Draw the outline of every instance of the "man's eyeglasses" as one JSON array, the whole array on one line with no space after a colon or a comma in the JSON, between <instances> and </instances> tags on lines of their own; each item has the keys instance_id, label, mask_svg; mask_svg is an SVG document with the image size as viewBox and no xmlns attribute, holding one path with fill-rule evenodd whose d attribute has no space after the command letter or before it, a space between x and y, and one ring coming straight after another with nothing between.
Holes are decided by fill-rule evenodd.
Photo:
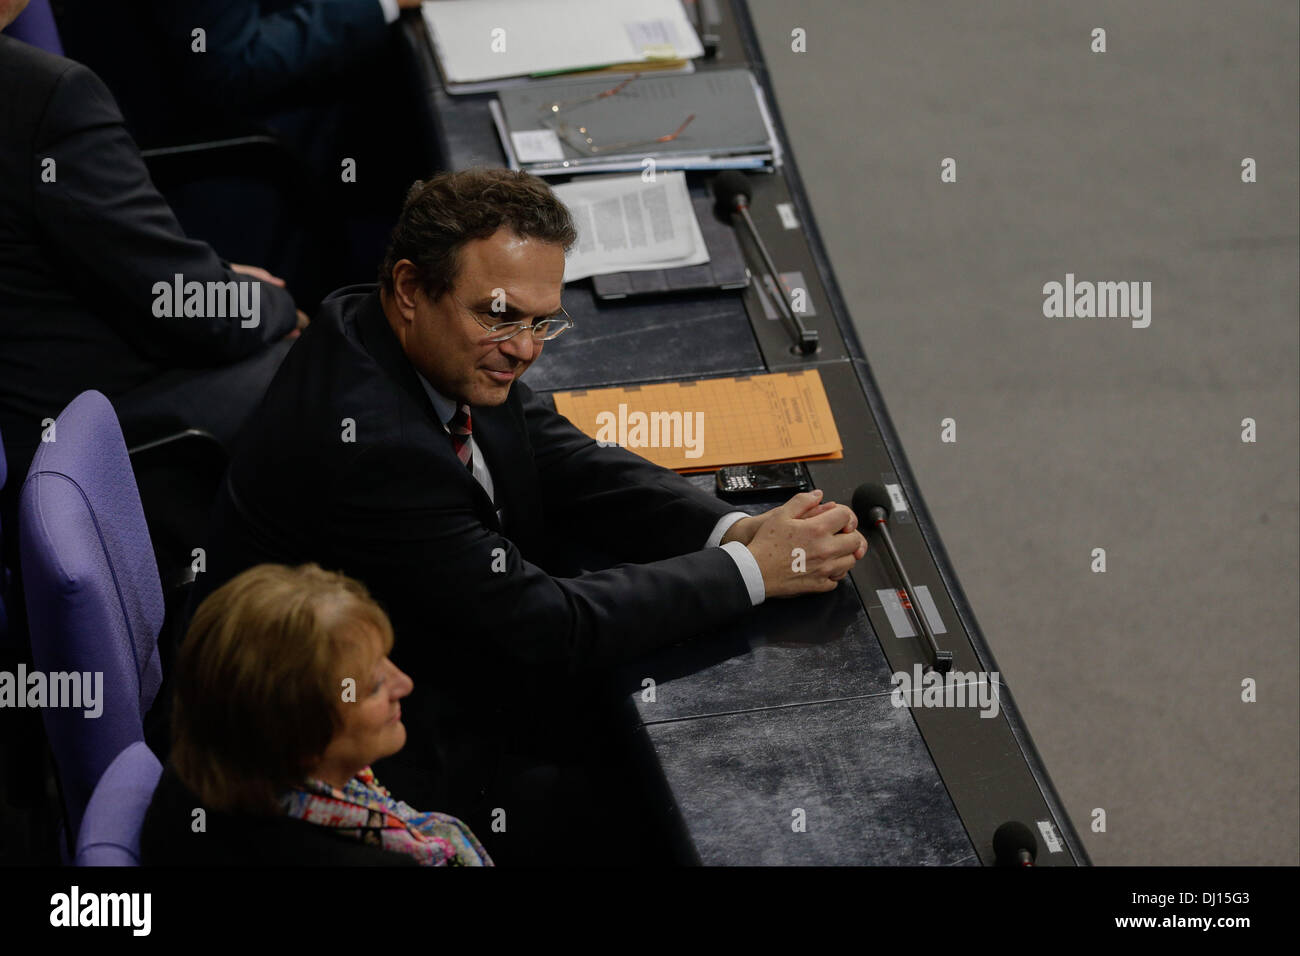
<instances>
[{"instance_id":1,"label":"man's eyeglasses","mask_svg":"<svg viewBox=\"0 0 1300 956\"><path fill-rule=\"evenodd\" d=\"M554 339L569 328L573 327L574 323L562 307L559 313L537 319L530 324L522 321L503 322L492 324L484 321L479 316L492 314L478 312L465 305L454 293L448 293L454 300L467 311L478 325L488 333L491 341L498 342L505 341L526 330L530 331L535 341L548 341Z\"/></svg>"}]
</instances>

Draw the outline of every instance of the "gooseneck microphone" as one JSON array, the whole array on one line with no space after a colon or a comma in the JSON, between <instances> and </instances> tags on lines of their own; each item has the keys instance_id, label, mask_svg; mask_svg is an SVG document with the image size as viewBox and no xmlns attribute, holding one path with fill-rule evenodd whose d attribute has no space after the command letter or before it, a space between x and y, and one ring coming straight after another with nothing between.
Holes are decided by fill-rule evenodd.
<instances>
[{"instance_id":1,"label":"gooseneck microphone","mask_svg":"<svg viewBox=\"0 0 1300 956\"><path fill-rule=\"evenodd\" d=\"M930 624L892 540L888 526L888 517L892 510L892 503L886 489L878 483L864 483L856 489L852 498L852 509L862 525L879 530L896 573L901 580L913 613L927 642L931 666L939 673L949 673L953 664L953 652L940 649Z\"/></svg>"},{"instance_id":2,"label":"gooseneck microphone","mask_svg":"<svg viewBox=\"0 0 1300 956\"><path fill-rule=\"evenodd\" d=\"M1026 825L1018 821L1010 821L1000 825L993 837L993 845L997 866L1012 866L1031 867L1035 865L1037 850L1037 841L1032 832Z\"/></svg>"},{"instance_id":3,"label":"gooseneck microphone","mask_svg":"<svg viewBox=\"0 0 1300 956\"><path fill-rule=\"evenodd\" d=\"M781 312L787 323L797 348L802 354L810 354L816 351L818 346L818 332L805 327L789 298L789 294L781 280L771 257L756 229L749 212L749 202L752 196L749 180L742 173L729 169L712 179L711 187L718 208L726 213L733 226L738 215L747 229L762 258L764 268L771 280Z\"/></svg>"}]
</instances>

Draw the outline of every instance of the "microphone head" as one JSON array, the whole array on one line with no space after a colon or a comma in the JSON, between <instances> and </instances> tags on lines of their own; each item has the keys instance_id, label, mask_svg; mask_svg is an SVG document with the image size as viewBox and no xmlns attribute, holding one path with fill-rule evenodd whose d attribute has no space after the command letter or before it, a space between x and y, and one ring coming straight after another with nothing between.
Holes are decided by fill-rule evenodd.
<instances>
[{"instance_id":1,"label":"microphone head","mask_svg":"<svg viewBox=\"0 0 1300 956\"><path fill-rule=\"evenodd\" d=\"M893 505L889 495L885 488L880 483L865 483L858 486L853 493L851 505L852 509L859 519L860 524L873 525L878 518L872 518L869 514L874 507L882 509L886 518L893 512Z\"/></svg>"},{"instance_id":2,"label":"microphone head","mask_svg":"<svg viewBox=\"0 0 1300 956\"><path fill-rule=\"evenodd\" d=\"M752 192L748 178L737 170L727 170L716 176L711 183L711 188L719 208L729 213L736 209L736 197L743 197L746 204L751 200Z\"/></svg>"},{"instance_id":3,"label":"microphone head","mask_svg":"<svg viewBox=\"0 0 1300 956\"><path fill-rule=\"evenodd\" d=\"M994 834L993 845L997 864L1003 866L1016 866L1020 864L1020 850L1027 851L1031 861L1036 860L1037 842L1031 830L1024 824L1018 821L1010 821L1001 825Z\"/></svg>"}]
</instances>

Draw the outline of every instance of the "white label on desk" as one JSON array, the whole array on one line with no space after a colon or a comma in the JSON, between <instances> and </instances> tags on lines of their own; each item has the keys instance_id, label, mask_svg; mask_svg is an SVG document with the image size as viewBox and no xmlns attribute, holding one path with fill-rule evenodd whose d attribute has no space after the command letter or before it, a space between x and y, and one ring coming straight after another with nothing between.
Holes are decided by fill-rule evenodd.
<instances>
[{"instance_id":1,"label":"white label on desk","mask_svg":"<svg viewBox=\"0 0 1300 956\"><path fill-rule=\"evenodd\" d=\"M904 497L901 490L901 486L897 484L886 484L885 487L889 496L895 512L907 512L908 508Z\"/></svg>"},{"instance_id":2,"label":"white label on desk","mask_svg":"<svg viewBox=\"0 0 1300 956\"><path fill-rule=\"evenodd\" d=\"M808 286L801 271L780 273L780 280L786 290L790 291L792 297L798 297L794 302L801 317L815 317L817 313L808 291ZM765 272L761 277L762 281L755 286L766 318L774 321L781 318L774 300L783 296L771 279Z\"/></svg>"},{"instance_id":3,"label":"white label on desk","mask_svg":"<svg viewBox=\"0 0 1300 956\"><path fill-rule=\"evenodd\" d=\"M880 589L875 592L897 639L916 637L916 632L908 612L915 613L915 609L908 604L905 592L900 589ZM927 586L922 585L916 587L917 598L933 633L937 635L946 633L946 629Z\"/></svg>"},{"instance_id":4,"label":"white label on desk","mask_svg":"<svg viewBox=\"0 0 1300 956\"><path fill-rule=\"evenodd\" d=\"M1063 848L1053 823L1049 820L1042 820L1037 822L1037 826L1050 853L1057 853L1062 852Z\"/></svg>"},{"instance_id":5,"label":"white label on desk","mask_svg":"<svg viewBox=\"0 0 1300 956\"><path fill-rule=\"evenodd\" d=\"M525 163L558 160L564 160L563 148L556 133L549 129L534 129L536 130L515 131L510 134L518 162Z\"/></svg>"},{"instance_id":6,"label":"white label on desk","mask_svg":"<svg viewBox=\"0 0 1300 956\"><path fill-rule=\"evenodd\" d=\"M778 203L776 207L783 226L787 230L797 229L799 224L791 203Z\"/></svg>"},{"instance_id":7,"label":"white label on desk","mask_svg":"<svg viewBox=\"0 0 1300 956\"><path fill-rule=\"evenodd\" d=\"M628 21L624 24L632 46L644 56L651 58L671 59L676 57L676 51L679 47L675 26L672 21L665 19L640 21Z\"/></svg>"}]
</instances>

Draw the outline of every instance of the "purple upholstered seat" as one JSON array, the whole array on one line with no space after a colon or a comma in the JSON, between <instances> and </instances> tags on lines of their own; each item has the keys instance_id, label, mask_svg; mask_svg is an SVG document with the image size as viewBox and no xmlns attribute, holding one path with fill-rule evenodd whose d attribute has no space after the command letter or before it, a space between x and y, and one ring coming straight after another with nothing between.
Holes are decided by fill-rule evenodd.
<instances>
[{"instance_id":1,"label":"purple upholstered seat","mask_svg":"<svg viewBox=\"0 0 1300 956\"><path fill-rule=\"evenodd\" d=\"M76 397L55 420L51 440L40 445L22 490L19 508L21 560L34 668L48 675L56 672L102 674L101 715L92 718L85 707L46 707L42 713L58 772L68 840L74 846L84 809L107 766L130 744L143 740L143 719L161 683L161 667L156 641L163 621L164 605L160 580L131 465L116 416L106 397L90 390Z\"/></svg>"},{"instance_id":2,"label":"purple upholstered seat","mask_svg":"<svg viewBox=\"0 0 1300 956\"><path fill-rule=\"evenodd\" d=\"M85 810L77 840L75 861L77 866L138 866L141 831L146 813L162 772L162 765L145 743L138 741L128 746L111 762L96 786Z\"/></svg>"}]
</instances>

